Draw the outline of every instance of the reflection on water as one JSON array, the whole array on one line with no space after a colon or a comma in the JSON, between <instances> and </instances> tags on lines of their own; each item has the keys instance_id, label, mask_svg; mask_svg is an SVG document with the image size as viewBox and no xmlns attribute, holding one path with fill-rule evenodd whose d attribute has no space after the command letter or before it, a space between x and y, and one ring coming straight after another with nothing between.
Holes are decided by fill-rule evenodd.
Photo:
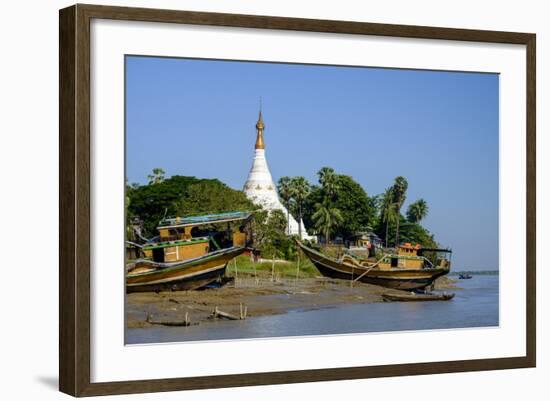
<instances>
[{"instance_id":1,"label":"reflection on water","mask_svg":"<svg viewBox=\"0 0 550 401\"><path fill-rule=\"evenodd\" d=\"M455 291L455 297L452 301L356 304L339 306L314 310L296 310L280 315L251 318L244 321L217 321L209 324L187 327L155 327L143 329L128 329L125 340L129 344L210 340L334 334L411 330L458 328L499 326L499 275L475 276L469 280L460 280L458 284L464 289Z\"/></svg>"}]
</instances>

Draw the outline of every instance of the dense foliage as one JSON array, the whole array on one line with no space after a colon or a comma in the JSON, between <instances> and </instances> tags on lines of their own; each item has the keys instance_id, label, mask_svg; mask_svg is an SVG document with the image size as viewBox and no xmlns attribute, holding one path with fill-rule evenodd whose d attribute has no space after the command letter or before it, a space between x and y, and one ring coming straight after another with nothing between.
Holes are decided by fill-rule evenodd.
<instances>
[{"instance_id":1,"label":"dense foliage","mask_svg":"<svg viewBox=\"0 0 550 401\"><path fill-rule=\"evenodd\" d=\"M401 215L399 215L399 239L400 243L407 243L420 244L425 247L437 247L438 245L431 233L417 222L411 222ZM388 221L386 227L386 222L381 218L378 219L374 229L375 232L381 239L386 240L386 232L388 232L387 245L391 247L396 245L395 234L397 227L397 214L394 218Z\"/></svg>"},{"instance_id":2,"label":"dense foliage","mask_svg":"<svg viewBox=\"0 0 550 401\"><path fill-rule=\"evenodd\" d=\"M410 204L406 211L407 218L405 219L401 213L402 207L406 199L406 194L408 187L408 181L403 177L400 176L395 178L393 185L387 188L384 192L377 197L378 215L374 228L378 236L383 239L386 247L407 242L419 244L425 247L437 247L437 243L430 232L420 225L420 221L426 217L429 209L427 203L424 199L420 199Z\"/></svg>"},{"instance_id":3,"label":"dense foliage","mask_svg":"<svg viewBox=\"0 0 550 401\"><path fill-rule=\"evenodd\" d=\"M256 208L243 192L231 188L216 179L200 179L188 176L172 176L171 178L154 181L147 185L135 186L127 186L127 217L131 219L138 216L143 222L143 236L151 237L157 234L156 229L160 220L166 216L183 216L238 211L252 211Z\"/></svg>"},{"instance_id":4,"label":"dense foliage","mask_svg":"<svg viewBox=\"0 0 550 401\"><path fill-rule=\"evenodd\" d=\"M255 213L255 217L253 222L254 240L254 246L262 251L262 257L267 258L294 260L296 256L297 250L296 244L293 238L286 235L287 218L283 212L279 210L275 210L270 213L263 210Z\"/></svg>"},{"instance_id":5,"label":"dense foliage","mask_svg":"<svg viewBox=\"0 0 550 401\"><path fill-rule=\"evenodd\" d=\"M350 176L334 174L334 178L329 187L321 185L317 186L313 186L310 194L304 204L303 218L306 228L315 228L315 221L313 217L319 208L324 207L331 209L337 209L342 218L340 223L330 230L333 237L340 236L345 240L349 238L359 231L366 231L371 227L375 220L377 212L374 199L370 198L362 187ZM340 220L338 217L334 220Z\"/></svg>"}]
</instances>

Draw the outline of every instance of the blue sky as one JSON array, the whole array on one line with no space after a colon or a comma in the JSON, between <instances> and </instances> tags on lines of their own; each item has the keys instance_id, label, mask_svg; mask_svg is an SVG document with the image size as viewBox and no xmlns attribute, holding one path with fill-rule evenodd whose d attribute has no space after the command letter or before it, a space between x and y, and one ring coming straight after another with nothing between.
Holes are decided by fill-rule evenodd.
<instances>
[{"instance_id":1,"label":"blue sky","mask_svg":"<svg viewBox=\"0 0 550 401\"><path fill-rule=\"evenodd\" d=\"M302 175L316 183L316 173L322 166L332 166L338 173L352 175L371 196L381 193L400 174L410 182L405 206L419 198L424 198L430 207L429 215L423 222L441 244L454 248L453 262L456 269L498 269L498 127L499 80L496 74L469 73L224 61L128 56L126 60L126 145L127 175L130 182L145 183L147 174L155 167L163 167L168 176L177 174L219 179L234 188L241 189L251 165L260 97L262 97L267 157L274 180L282 176Z\"/></svg>"}]
</instances>

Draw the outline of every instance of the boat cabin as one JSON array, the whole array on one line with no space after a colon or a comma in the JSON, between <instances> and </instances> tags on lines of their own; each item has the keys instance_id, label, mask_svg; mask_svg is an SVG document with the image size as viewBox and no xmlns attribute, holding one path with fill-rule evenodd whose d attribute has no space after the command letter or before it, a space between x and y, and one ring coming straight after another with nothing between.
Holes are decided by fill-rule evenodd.
<instances>
[{"instance_id":1,"label":"boat cabin","mask_svg":"<svg viewBox=\"0 0 550 401\"><path fill-rule=\"evenodd\" d=\"M422 248L420 244L414 245L410 243L406 243L398 246L395 253L385 255L380 264L380 269L394 269L398 268L411 269L420 269L440 267L445 268L450 268L450 256L452 251L448 249L444 249Z\"/></svg>"},{"instance_id":2,"label":"boat cabin","mask_svg":"<svg viewBox=\"0 0 550 401\"><path fill-rule=\"evenodd\" d=\"M418 255L427 259L432 263L434 267L438 267L450 269L451 265L452 251L451 249L429 248L422 248L418 250Z\"/></svg>"},{"instance_id":3,"label":"boat cabin","mask_svg":"<svg viewBox=\"0 0 550 401\"><path fill-rule=\"evenodd\" d=\"M145 257L154 261L163 263L178 262L199 257L216 250L233 247L246 247L248 243L247 226L252 214L248 212L229 212L231 213L212 214L208 215L168 218L162 220L157 228L159 234L158 241L145 244L142 249Z\"/></svg>"}]
</instances>

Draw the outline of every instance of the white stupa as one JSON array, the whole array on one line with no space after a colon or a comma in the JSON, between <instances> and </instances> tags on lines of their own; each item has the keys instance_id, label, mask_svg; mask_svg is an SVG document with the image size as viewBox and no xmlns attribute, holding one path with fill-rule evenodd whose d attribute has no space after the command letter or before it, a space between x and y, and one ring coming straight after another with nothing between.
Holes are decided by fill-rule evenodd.
<instances>
[{"instance_id":1,"label":"white stupa","mask_svg":"<svg viewBox=\"0 0 550 401\"><path fill-rule=\"evenodd\" d=\"M253 163L245 184L243 190L247 197L256 204L261 205L264 209L269 211L277 209L281 210L287 218L289 222L287 229L288 235L299 235L299 226L295 219L287 210L280 200L268 166L265 154L265 147L263 133L265 127L262 116L262 112L260 111L258 121L256 125L257 133ZM309 238L302 221L301 228L303 238Z\"/></svg>"}]
</instances>

